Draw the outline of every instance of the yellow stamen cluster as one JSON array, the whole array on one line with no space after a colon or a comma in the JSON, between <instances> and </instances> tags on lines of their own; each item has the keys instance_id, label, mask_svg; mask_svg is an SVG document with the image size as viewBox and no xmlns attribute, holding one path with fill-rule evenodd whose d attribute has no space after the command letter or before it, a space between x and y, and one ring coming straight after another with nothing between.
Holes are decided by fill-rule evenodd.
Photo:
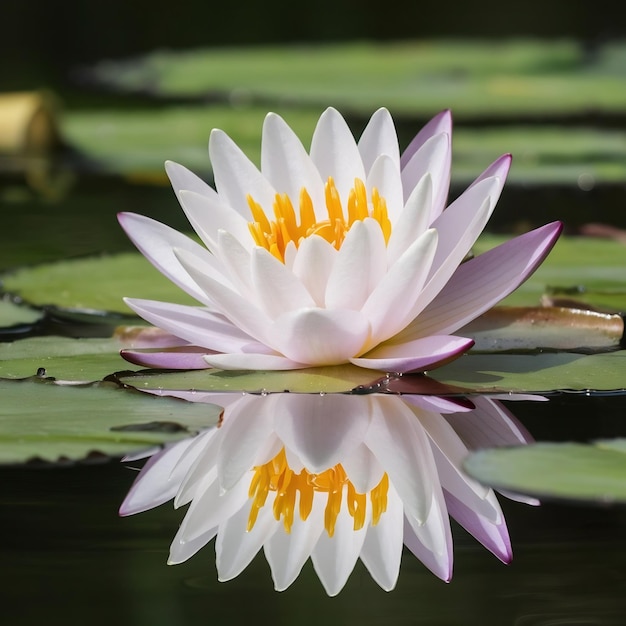
<instances>
[{"instance_id":1,"label":"yellow stamen cluster","mask_svg":"<svg viewBox=\"0 0 626 626\"><path fill-rule=\"evenodd\" d=\"M270 221L260 205L249 194L247 198L254 220L248 224L256 244L267 249L277 258L284 262L285 250L290 241L298 247L302 239L314 234L322 237L337 249L341 246L346 234L355 221L361 221L368 217L375 219L380 224L386 243L391 235L391 223L388 217L386 201L374 187L371 193L371 206L368 201L366 188L364 182L357 178L349 194L346 215L342 206L341 200L333 179L330 176L325 186L325 200L328 219L317 222L312 200L305 188L301 189L299 201L299 224L293 205L287 194L277 194L273 205L275 221Z\"/></svg>"},{"instance_id":2,"label":"yellow stamen cluster","mask_svg":"<svg viewBox=\"0 0 626 626\"><path fill-rule=\"evenodd\" d=\"M273 513L276 520L282 519L285 530L289 534L293 523L297 502L300 519L306 521L312 509L315 492L328 494L324 518L325 528L329 536L333 536L337 518L342 506L344 487L347 491L347 509L354 521L354 531L363 528L366 516L367 494L357 492L354 486L348 478L343 467L339 464L318 474L311 474L305 468L297 474L290 468L283 448L274 458L264 465L255 467L249 490L249 496L252 500L247 529L251 530L255 524L259 511L265 504L270 491L274 493ZM371 490L369 495L372 509L371 518L372 525L376 525L387 507L388 477L385 473L378 485Z\"/></svg>"}]
</instances>

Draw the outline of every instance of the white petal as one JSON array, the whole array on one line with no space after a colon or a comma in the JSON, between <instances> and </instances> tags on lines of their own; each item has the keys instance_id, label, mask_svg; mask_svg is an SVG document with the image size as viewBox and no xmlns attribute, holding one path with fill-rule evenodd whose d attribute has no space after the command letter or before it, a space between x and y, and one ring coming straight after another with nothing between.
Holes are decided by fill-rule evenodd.
<instances>
[{"instance_id":1,"label":"white petal","mask_svg":"<svg viewBox=\"0 0 626 626\"><path fill-rule=\"evenodd\" d=\"M209 198L218 199L218 195L216 191L195 174L185 167L173 161L166 161L165 166L166 172L170 180L173 189L179 199L181 190L189 190Z\"/></svg>"},{"instance_id":2,"label":"white petal","mask_svg":"<svg viewBox=\"0 0 626 626\"><path fill-rule=\"evenodd\" d=\"M369 319L372 329L372 343L375 345L395 335L411 321L419 310L421 294L438 246L438 235L434 229L429 229L413 243L390 269L372 292L362 308L362 313Z\"/></svg>"},{"instance_id":3,"label":"white petal","mask_svg":"<svg viewBox=\"0 0 626 626\"><path fill-rule=\"evenodd\" d=\"M395 587L399 573L403 544L403 533L404 519L402 501L391 483L390 483L387 496L387 509L382 514L377 525L370 525L362 548L360 557L375 581L386 591L390 591Z\"/></svg>"},{"instance_id":4,"label":"white petal","mask_svg":"<svg viewBox=\"0 0 626 626\"><path fill-rule=\"evenodd\" d=\"M225 230L229 232L243 245L248 248L252 248L253 240L248 225L248 221L227 205L222 202L219 197L211 198L199 194L193 191L182 190L179 195L181 205L189 221L208 249L215 253L217 246L217 239L219 230Z\"/></svg>"},{"instance_id":5,"label":"white petal","mask_svg":"<svg viewBox=\"0 0 626 626\"><path fill-rule=\"evenodd\" d=\"M267 560L270 566L276 591L283 591L295 581L306 561L310 556L321 534L324 530L324 517L325 501L319 497L314 497L312 509L307 519L303 521L296 513L291 529L291 533L287 533L280 529L274 533L264 547Z\"/></svg>"},{"instance_id":6,"label":"white petal","mask_svg":"<svg viewBox=\"0 0 626 626\"><path fill-rule=\"evenodd\" d=\"M280 394L276 396L275 415L275 429L277 434L298 456L310 473L319 473L342 462L343 458L350 455L362 443L369 425L369 403L365 398L341 394Z\"/></svg>"},{"instance_id":7,"label":"white petal","mask_svg":"<svg viewBox=\"0 0 626 626\"><path fill-rule=\"evenodd\" d=\"M216 526L220 525L231 517L249 501L248 495L249 481L245 477L230 490L223 492L217 480L212 482L207 489L201 493L197 493L192 501L180 527L178 537L181 542L191 541Z\"/></svg>"},{"instance_id":8,"label":"white petal","mask_svg":"<svg viewBox=\"0 0 626 626\"><path fill-rule=\"evenodd\" d=\"M315 308L309 308L284 314L276 319L269 331L269 343L288 358L296 362L314 365L330 365L346 363L348 359L362 350L369 335L370 329L368 321L360 312L345 310L327 310Z\"/></svg>"},{"instance_id":9,"label":"white petal","mask_svg":"<svg viewBox=\"0 0 626 626\"><path fill-rule=\"evenodd\" d=\"M212 367L219 369L230 370L262 370L275 371L307 368L311 364L296 362L279 355L260 353L250 353L240 352L238 353L212 354L204 356L205 362Z\"/></svg>"},{"instance_id":10,"label":"white petal","mask_svg":"<svg viewBox=\"0 0 626 626\"><path fill-rule=\"evenodd\" d=\"M431 269L431 273L422 294L422 301L425 306L440 292L461 263L483 230L495 206L502 187L502 182L498 179L492 178L484 181L466 190L462 196L446 209L432 225L439 232L439 243Z\"/></svg>"},{"instance_id":11,"label":"white petal","mask_svg":"<svg viewBox=\"0 0 626 626\"><path fill-rule=\"evenodd\" d=\"M202 260L213 277L224 284L229 283L221 274L221 269L216 259L203 247L188 237L169 227L147 217L131 213L122 213L118 217L120 223L127 234L142 254L163 274L187 293L201 302L206 303L206 295L190 277L173 252L175 248L187 250Z\"/></svg>"},{"instance_id":12,"label":"white petal","mask_svg":"<svg viewBox=\"0 0 626 626\"><path fill-rule=\"evenodd\" d=\"M209 143L209 152L217 191L225 203L234 209L247 220L251 220L251 214L247 199L248 194L263 207L267 215L275 199L276 191L256 167L226 133L216 129L211 132Z\"/></svg>"},{"instance_id":13,"label":"white petal","mask_svg":"<svg viewBox=\"0 0 626 626\"><path fill-rule=\"evenodd\" d=\"M379 108L371 117L358 142L358 146L366 172L369 172L375 160L382 154L388 155L397 166L398 170L400 167L400 160L398 140L396 131L392 116L386 108Z\"/></svg>"},{"instance_id":14,"label":"white petal","mask_svg":"<svg viewBox=\"0 0 626 626\"><path fill-rule=\"evenodd\" d=\"M416 185L408 199L402 211L394 222L387 249L388 261L389 266L393 265L417 238L421 236L427 229L429 225L429 219L432 203L432 179L430 174L425 174Z\"/></svg>"},{"instance_id":15,"label":"white petal","mask_svg":"<svg viewBox=\"0 0 626 626\"><path fill-rule=\"evenodd\" d=\"M363 221L356 221L348 232L336 258L328 279L325 298L326 306L330 309L344 309L359 310L386 273L386 248L383 235L379 224L374 220L369 218Z\"/></svg>"},{"instance_id":16,"label":"white petal","mask_svg":"<svg viewBox=\"0 0 626 626\"><path fill-rule=\"evenodd\" d=\"M220 434L221 442L217 456L218 475L221 487L226 490L232 488L243 476L247 472L251 470L259 453L272 433L273 415L267 411L269 402L268 397L248 395L243 397L225 412Z\"/></svg>"},{"instance_id":17,"label":"white petal","mask_svg":"<svg viewBox=\"0 0 626 626\"><path fill-rule=\"evenodd\" d=\"M214 306L235 325L262 343L266 343L263 339L271 322L262 311L254 303L220 283L206 273L206 268L201 259L185 250L177 250L176 254L181 264L189 274L204 291Z\"/></svg>"},{"instance_id":18,"label":"white petal","mask_svg":"<svg viewBox=\"0 0 626 626\"><path fill-rule=\"evenodd\" d=\"M432 210L429 221L431 225L445 205L445 201L447 196L450 173L451 151L450 135L444 131L427 140L402 169L402 177L405 200L409 197L413 189L425 174L430 173L433 183L433 199Z\"/></svg>"},{"instance_id":19,"label":"white petal","mask_svg":"<svg viewBox=\"0 0 626 626\"><path fill-rule=\"evenodd\" d=\"M338 252L331 244L321 237L316 235L312 235L303 239L293 259L292 271L307 289L317 306L325 308L325 296L329 277L337 256Z\"/></svg>"},{"instance_id":20,"label":"white petal","mask_svg":"<svg viewBox=\"0 0 626 626\"><path fill-rule=\"evenodd\" d=\"M185 472L195 460L193 456L186 454L193 439L187 439L171 445L160 451L147 460L125 498L120 508L120 515L125 516L145 511L160 505L174 498L179 487L183 474L172 474L174 468L179 467L181 472Z\"/></svg>"},{"instance_id":21,"label":"white petal","mask_svg":"<svg viewBox=\"0 0 626 626\"><path fill-rule=\"evenodd\" d=\"M361 444L353 451L342 458L341 463L349 479L353 484L358 493L368 493L379 484L384 474L384 470L374 455L365 444Z\"/></svg>"},{"instance_id":22,"label":"white petal","mask_svg":"<svg viewBox=\"0 0 626 626\"><path fill-rule=\"evenodd\" d=\"M349 193L354 186L355 177L365 182L365 171L355 139L349 127L339 112L333 108L328 108L322 114L319 119L312 138L310 155L324 182L332 176L344 207L346 207Z\"/></svg>"},{"instance_id":23,"label":"white petal","mask_svg":"<svg viewBox=\"0 0 626 626\"><path fill-rule=\"evenodd\" d=\"M248 532L247 528L250 506L244 506L231 517L219 526L216 542L216 564L218 572L218 579L223 582L233 579L243 571L256 555L265 541L269 539L275 532L281 532L280 523L274 519L270 506L265 506L260 510L254 526Z\"/></svg>"},{"instance_id":24,"label":"white petal","mask_svg":"<svg viewBox=\"0 0 626 626\"><path fill-rule=\"evenodd\" d=\"M318 171L299 139L282 118L274 113L270 113L266 116L263 127L262 148L261 160L263 173L278 192L287 194L294 205L298 206L301 189L305 188L310 195L316 215L322 220L326 214L323 182Z\"/></svg>"},{"instance_id":25,"label":"white petal","mask_svg":"<svg viewBox=\"0 0 626 626\"><path fill-rule=\"evenodd\" d=\"M420 425L412 411L397 397L384 398L380 397L374 407L371 424L365 438L365 442L387 473L399 494L409 515L423 522L427 520L432 502L434 485L438 482L437 471L427 435Z\"/></svg>"},{"instance_id":26,"label":"white petal","mask_svg":"<svg viewBox=\"0 0 626 626\"><path fill-rule=\"evenodd\" d=\"M299 279L280 261L264 248L257 247L251 253L251 275L252 283L256 289L256 299L270 319L274 319L285 313L298 309L315 306L314 300Z\"/></svg>"},{"instance_id":27,"label":"white petal","mask_svg":"<svg viewBox=\"0 0 626 626\"><path fill-rule=\"evenodd\" d=\"M374 163L367 177L366 184L368 190L371 194L372 189L376 188L380 195L385 201L389 217L392 223L395 224L404 206L403 190L401 176L398 163L392 159L389 155L382 154Z\"/></svg>"},{"instance_id":28,"label":"white petal","mask_svg":"<svg viewBox=\"0 0 626 626\"><path fill-rule=\"evenodd\" d=\"M126 304L141 317L158 327L162 328L195 345L203 347L209 350L226 351L239 351L243 346L255 343L253 339L220 315L211 312L203 308L155 301L125 298Z\"/></svg>"},{"instance_id":29,"label":"white petal","mask_svg":"<svg viewBox=\"0 0 626 626\"><path fill-rule=\"evenodd\" d=\"M354 530L354 522L347 509L346 495L344 490L341 509L337 517L334 535L330 538L326 532L322 533L312 554L312 559L315 570L328 595L335 596L341 591L354 567L366 536L368 519L365 526L359 530Z\"/></svg>"}]
</instances>

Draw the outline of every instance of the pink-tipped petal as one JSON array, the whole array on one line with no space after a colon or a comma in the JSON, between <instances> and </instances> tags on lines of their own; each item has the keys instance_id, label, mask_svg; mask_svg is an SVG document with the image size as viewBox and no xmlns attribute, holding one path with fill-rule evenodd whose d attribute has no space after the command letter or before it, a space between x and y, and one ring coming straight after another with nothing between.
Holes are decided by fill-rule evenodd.
<instances>
[{"instance_id":1,"label":"pink-tipped petal","mask_svg":"<svg viewBox=\"0 0 626 626\"><path fill-rule=\"evenodd\" d=\"M206 296L181 265L174 253L175 248L183 249L201 258L215 279L224 284L229 284L221 273L218 262L214 258L206 249L188 237L161 223L144 216L132 213L119 213L117 219L128 236L139 250L156 269L194 298L201 302L206 303Z\"/></svg>"},{"instance_id":2,"label":"pink-tipped petal","mask_svg":"<svg viewBox=\"0 0 626 626\"><path fill-rule=\"evenodd\" d=\"M182 346L178 348L166 351L150 351L132 350L126 349L121 351L120 354L126 361L142 367L160 369L178 369L182 370L205 369L209 367L203 357L207 354L207 349L193 346Z\"/></svg>"},{"instance_id":3,"label":"pink-tipped petal","mask_svg":"<svg viewBox=\"0 0 626 626\"><path fill-rule=\"evenodd\" d=\"M499 559L506 564L510 563L512 559L512 552L510 540L504 516L502 514L498 522L489 521L448 492L444 490L444 495L449 514L468 532Z\"/></svg>"},{"instance_id":4,"label":"pink-tipped petal","mask_svg":"<svg viewBox=\"0 0 626 626\"><path fill-rule=\"evenodd\" d=\"M474 342L470 339L453 336L430 336L396 345L384 345L371 351L362 357L358 358L351 358L350 362L361 367L388 372L404 373L430 370L443 365L458 357L470 349Z\"/></svg>"},{"instance_id":5,"label":"pink-tipped petal","mask_svg":"<svg viewBox=\"0 0 626 626\"><path fill-rule=\"evenodd\" d=\"M134 311L144 319L194 345L221 352L239 351L245 346L256 343L252 338L222 316L204 308L147 300L126 298L125 302Z\"/></svg>"},{"instance_id":6,"label":"pink-tipped petal","mask_svg":"<svg viewBox=\"0 0 626 626\"><path fill-rule=\"evenodd\" d=\"M556 242L562 230L562 223L554 222L524 234L506 242L462 264L431 303L412 324L398 335L402 339L425 334L442 334L454 332L486 311L512 292L534 272L548 254Z\"/></svg>"}]
</instances>

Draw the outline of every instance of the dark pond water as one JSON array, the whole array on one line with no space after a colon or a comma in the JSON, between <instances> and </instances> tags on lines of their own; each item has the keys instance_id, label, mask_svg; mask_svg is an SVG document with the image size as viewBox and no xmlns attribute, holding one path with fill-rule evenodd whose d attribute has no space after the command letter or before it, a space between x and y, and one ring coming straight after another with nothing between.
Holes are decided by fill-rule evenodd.
<instances>
[{"instance_id":1,"label":"dark pond water","mask_svg":"<svg viewBox=\"0 0 626 626\"><path fill-rule=\"evenodd\" d=\"M262 621L277 624L384 624L530 626L616 626L626 624L626 512L623 508L544 502L539 508L502 500L514 548L514 563L505 567L458 526L454 526L455 575L449 585L438 580L409 553L404 555L398 586L391 594L381 591L359 563L339 597L327 598L310 564L287 592L274 593L267 564L261 554L234 582L217 583L212 544L183 565L166 566L169 545L183 516L169 505L131 518L118 518L117 511L136 474L120 462L49 469L0 469L2 482L0 599L4 625L59 624L127 625L240 624ZM113 217L119 210L135 210L182 228L185 224L168 189L117 187L95 181L76 188L70 199L48 204L23 189L3 189L2 268L95 252L128 249L128 245ZM510 407L537 440L584 441L602 437L626 436L626 397L590 397L582 394L557 396L544 403L517 402Z\"/></svg>"}]
</instances>

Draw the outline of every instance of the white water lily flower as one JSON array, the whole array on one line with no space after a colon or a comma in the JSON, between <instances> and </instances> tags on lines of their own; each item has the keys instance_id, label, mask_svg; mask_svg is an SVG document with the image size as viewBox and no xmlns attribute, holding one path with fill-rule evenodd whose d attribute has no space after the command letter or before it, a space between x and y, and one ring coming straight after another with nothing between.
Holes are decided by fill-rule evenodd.
<instances>
[{"instance_id":1,"label":"white water lily flower","mask_svg":"<svg viewBox=\"0 0 626 626\"><path fill-rule=\"evenodd\" d=\"M404 545L441 580L451 580L453 559L449 514L503 562L511 561L511 547L503 514L493 491L468 477L460 466L469 449L488 446L525 444L532 438L498 400L472 398L472 404L462 400L422 396L318 394L284 394L255 395L167 392L184 398L224 405L222 424L195 437L171 445L153 455L144 466L119 510L123 516L148 510L173 498L175 507L190 505L170 548L170 564L183 563L214 538L219 579L226 582L240 574L263 547L277 591L291 586L309 557L328 595L340 593L359 557L377 583L386 591L395 588Z\"/></svg>"},{"instance_id":2,"label":"white water lily flower","mask_svg":"<svg viewBox=\"0 0 626 626\"><path fill-rule=\"evenodd\" d=\"M182 166L169 161L165 166L182 208L204 246L162 224L137 214L121 213L119 221L139 250L163 273L202 305L197 307L129 298L125 301L137 314L177 338L180 349L161 352L122 351L130 362L152 367L281 370L347 363L388 372L424 371L445 363L471 348L472 340L451 334L507 296L536 269L553 245L561 229L561 223L547 224L462 264L486 224L499 197L512 159L506 154L491 165L446 209L451 161L451 115L445 110L424 127L401 156L392 117L385 108L374 113L357 143L341 114L331 107L322 114L314 131L309 154L282 118L270 112L263 125L261 169L257 169L224 132L214 129L208 145L215 178L215 190Z\"/></svg>"}]
</instances>

